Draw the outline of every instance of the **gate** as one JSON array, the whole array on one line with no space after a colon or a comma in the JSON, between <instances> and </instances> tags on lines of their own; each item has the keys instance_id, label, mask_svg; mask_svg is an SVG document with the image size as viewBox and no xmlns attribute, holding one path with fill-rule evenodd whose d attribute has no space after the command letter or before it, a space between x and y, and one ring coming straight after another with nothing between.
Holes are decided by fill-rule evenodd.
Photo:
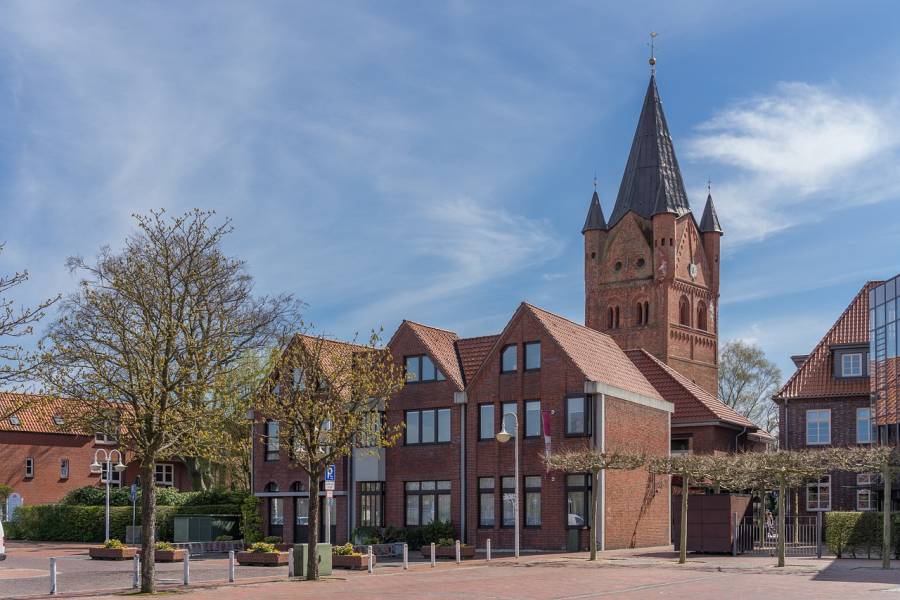
<instances>
[{"instance_id":1,"label":"gate","mask_svg":"<svg viewBox=\"0 0 900 600\"><path fill-rule=\"evenodd\" d=\"M821 555L822 541L821 512L815 516L797 515L786 515L785 544L785 556L808 557ZM777 520L767 523L756 518L748 516L741 520L738 526L736 550L740 553L753 556L773 556L777 554Z\"/></svg>"}]
</instances>

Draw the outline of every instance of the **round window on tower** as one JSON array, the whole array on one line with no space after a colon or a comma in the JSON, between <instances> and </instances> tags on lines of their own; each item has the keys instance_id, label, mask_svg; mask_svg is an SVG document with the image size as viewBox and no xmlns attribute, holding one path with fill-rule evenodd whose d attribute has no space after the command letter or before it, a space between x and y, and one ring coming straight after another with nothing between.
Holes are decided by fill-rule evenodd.
<instances>
[{"instance_id":1,"label":"round window on tower","mask_svg":"<svg viewBox=\"0 0 900 600\"><path fill-rule=\"evenodd\" d=\"M644 258L642 257L641 257L637 259L636 263L638 268L640 268L644 267L646 262Z\"/></svg>"},{"instance_id":2,"label":"round window on tower","mask_svg":"<svg viewBox=\"0 0 900 600\"><path fill-rule=\"evenodd\" d=\"M619 271L622 269L622 265L623 266L621 261L617 261L614 266L615 271Z\"/></svg>"}]
</instances>

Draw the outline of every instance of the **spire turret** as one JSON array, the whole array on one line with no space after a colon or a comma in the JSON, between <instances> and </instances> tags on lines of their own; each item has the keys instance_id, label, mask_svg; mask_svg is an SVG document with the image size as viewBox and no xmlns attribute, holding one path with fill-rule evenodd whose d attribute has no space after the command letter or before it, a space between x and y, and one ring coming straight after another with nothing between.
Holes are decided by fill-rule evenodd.
<instances>
[{"instance_id":1,"label":"spire turret","mask_svg":"<svg viewBox=\"0 0 900 600\"><path fill-rule=\"evenodd\" d=\"M589 209L582 231L583 234L590 230L607 230L607 225L602 210L598 193L595 189L589 205Z\"/></svg>"},{"instance_id":2,"label":"spire turret","mask_svg":"<svg viewBox=\"0 0 900 600\"><path fill-rule=\"evenodd\" d=\"M710 192L707 198L701 221L699 227L701 233L714 232L722 234L723 232L719 222Z\"/></svg>"}]
</instances>

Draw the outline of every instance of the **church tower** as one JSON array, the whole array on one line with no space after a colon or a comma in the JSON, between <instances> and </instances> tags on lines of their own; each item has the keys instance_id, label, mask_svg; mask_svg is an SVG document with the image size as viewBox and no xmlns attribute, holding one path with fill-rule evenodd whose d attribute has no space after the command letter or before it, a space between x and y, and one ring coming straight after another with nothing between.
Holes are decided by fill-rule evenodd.
<instances>
[{"instance_id":1,"label":"church tower","mask_svg":"<svg viewBox=\"0 0 900 600\"><path fill-rule=\"evenodd\" d=\"M655 79L652 74L614 207L608 222L604 217L598 194L594 191L583 230L585 253L585 322L587 326L611 335L623 349L643 348L715 395L717 388L717 353L720 239L723 234L710 194L699 224L690 208Z\"/></svg>"}]
</instances>

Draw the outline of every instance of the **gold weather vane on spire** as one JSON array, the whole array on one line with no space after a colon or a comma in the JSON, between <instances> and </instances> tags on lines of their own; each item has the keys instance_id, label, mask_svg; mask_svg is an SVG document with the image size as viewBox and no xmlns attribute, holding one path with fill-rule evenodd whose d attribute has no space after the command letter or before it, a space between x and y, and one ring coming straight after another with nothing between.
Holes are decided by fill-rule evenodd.
<instances>
[{"instance_id":1,"label":"gold weather vane on spire","mask_svg":"<svg viewBox=\"0 0 900 600\"><path fill-rule=\"evenodd\" d=\"M651 69L651 75L655 75L656 71L655 45L655 39L659 33L656 32L651 32L649 45L650 49L650 55L649 62Z\"/></svg>"}]
</instances>

